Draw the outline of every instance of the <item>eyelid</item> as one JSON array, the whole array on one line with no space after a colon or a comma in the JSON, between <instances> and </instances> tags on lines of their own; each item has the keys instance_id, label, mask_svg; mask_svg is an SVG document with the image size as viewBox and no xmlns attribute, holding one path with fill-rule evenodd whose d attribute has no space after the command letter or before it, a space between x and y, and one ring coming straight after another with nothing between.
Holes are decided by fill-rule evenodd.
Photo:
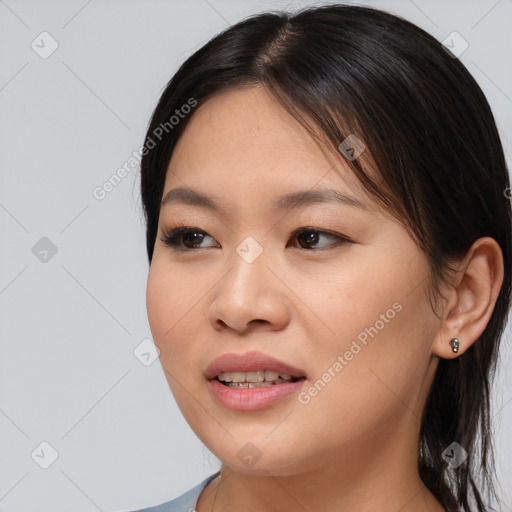
<instances>
[{"instance_id":1,"label":"eyelid","mask_svg":"<svg viewBox=\"0 0 512 512\"><path fill-rule=\"evenodd\" d=\"M295 236L300 233L304 231L314 231L324 235L327 235L333 238L342 239L348 241L353 241L349 237L339 233L325 229L312 226L303 226L298 228L291 233L290 236Z\"/></svg>"},{"instance_id":2,"label":"eyelid","mask_svg":"<svg viewBox=\"0 0 512 512\"><path fill-rule=\"evenodd\" d=\"M200 249L209 249L213 247L211 246L204 248L198 248L192 249L183 247L178 244L171 243L171 240L173 240L177 237L184 232L193 231L198 232L205 235L213 240L216 240L207 233L207 232L197 227L186 225L182 223L176 226L166 229L162 230L163 235L158 237L164 244L170 248L175 251L188 252L196 251Z\"/></svg>"}]
</instances>

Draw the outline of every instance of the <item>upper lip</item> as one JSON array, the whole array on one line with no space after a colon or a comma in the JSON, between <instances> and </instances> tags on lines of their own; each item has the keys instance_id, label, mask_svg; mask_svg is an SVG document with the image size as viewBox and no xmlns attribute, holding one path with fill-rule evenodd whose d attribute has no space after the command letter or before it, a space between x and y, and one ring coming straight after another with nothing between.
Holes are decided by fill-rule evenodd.
<instances>
[{"instance_id":1,"label":"upper lip","mask_svg":"<svg viewBox=\"0 0 512 512\"><path fill-rule=\"evenodd\" d=\"M242 354L230 353L224 354L218 357L209 364L204 374L208 380L214 379L219 373L231 371L247 372L261 370L268 370L275 371L281 374L287 374L297 378L305 377L305 373L301 370L275 358L256 351L250 351Z\"/></svg>"}]
</instances>

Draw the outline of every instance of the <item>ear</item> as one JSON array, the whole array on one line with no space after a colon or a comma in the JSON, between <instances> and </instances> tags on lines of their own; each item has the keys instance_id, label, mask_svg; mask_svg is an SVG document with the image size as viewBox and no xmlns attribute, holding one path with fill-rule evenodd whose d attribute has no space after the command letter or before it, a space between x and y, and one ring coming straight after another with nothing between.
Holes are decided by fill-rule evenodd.
<instances>
[{"instance_id":1,"label":"ear","mask_svg":"<svg viewBox=\"0 0 512 512\"><path fill-rule=\"evenodd\" d=\"M446 298L440 326L433 343L432 353L442 358L449 359L457 357L465 352L479 337L487 325L493 311L503 281L504 269L502 252L498 244L493 238L484 237L475 241L463 259L458 265L458 270L453 283L443 294ZM449 342L453 338L458 338L460 342L458 352L454 353Z\"/></svg>"}]
</instances>

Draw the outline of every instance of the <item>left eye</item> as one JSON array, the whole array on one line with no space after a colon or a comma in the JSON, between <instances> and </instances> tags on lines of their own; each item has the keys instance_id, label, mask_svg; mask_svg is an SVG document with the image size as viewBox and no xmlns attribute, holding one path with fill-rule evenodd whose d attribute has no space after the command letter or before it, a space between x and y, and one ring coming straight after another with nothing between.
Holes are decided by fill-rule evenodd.
<instances>
[{"instance_id":1,"label":"left eye","mask_svg":"<svg viewBox=\"0 0 512 512\"><path fill-rule=\"evenodd\" d=\"M300 248L310 250L313 244L317 249L319 241L322 237L334 240L334 243L328 244L326 245L337 245L344 242L348 242L348 239L339 235L332 234L327 232L311 228L301 228L295 231L291 236L299 241L302 241ZM321 248L325 247L326 244L324 244ZM303 244L306 246L304 248Z\"/></svg>"},{"instance_id":2,"label":"left eye","mask_svg":"<svg viewBox=\"0 0 512 512\"><path fill-rule=\"evenodd\" d=\"M177 251L184 251L212 247L220 247L217 242L204 231L195 227L180 227L163 234L160 240L168 246ZM299 240L300 249L309 250L317 248L325 248L325 246L333 245L335 246L349 241L347 238L340 235L328 233L324 231L312 228L300 228L292 233L291 238ZM323 244L323 246L319 246L319 240L323 237L335 241L330 244ZM211 239L214 243L208 246L202 247L200 246L205 239Z\"/></svg>"}]
</instances>

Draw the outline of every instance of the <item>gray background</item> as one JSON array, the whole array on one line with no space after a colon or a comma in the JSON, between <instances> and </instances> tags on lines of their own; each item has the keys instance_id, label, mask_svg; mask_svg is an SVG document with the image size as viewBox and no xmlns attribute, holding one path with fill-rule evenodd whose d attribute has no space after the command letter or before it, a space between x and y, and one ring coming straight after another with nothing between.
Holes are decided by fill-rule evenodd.
<instances>
[{"instance_id":1,"label":"gray background","mask_svg":"<svg viewBox=\"0 0 512 512\"><path fill-rule=\"evenodd\" d=\"M218 468L218 461L193 434L176 407L158 360L150 364L151 356L136 357L134 351L144 339L151 338L145 307L145 288L148 269L136 167L101 201L92 194L142 145L149 117L164 86L182 61L217 32L251 13L279 7L297 8L314 2L209 0L171 1L44 1L0 0L0 220L2 232L0 279L2 342L0 348L0 511L125 511L160 503L181 494ZM391 0L365 2L405 16L441 41L456 30L470 45L460 57L486 93L494 111L510 162L510 142L512 130L511 1L452 1ZM498 473L509 502L503 509L512 510L512 399L509 325L493 397L497 436ZM59 45L55 52L43 59L41 53L51 50L52 39L39 35L46 30ZM52 465L52 451L44 442L49 443L59 455ZM147 352L144 344L136 353Z\"/></svg>"}]
</instances>

